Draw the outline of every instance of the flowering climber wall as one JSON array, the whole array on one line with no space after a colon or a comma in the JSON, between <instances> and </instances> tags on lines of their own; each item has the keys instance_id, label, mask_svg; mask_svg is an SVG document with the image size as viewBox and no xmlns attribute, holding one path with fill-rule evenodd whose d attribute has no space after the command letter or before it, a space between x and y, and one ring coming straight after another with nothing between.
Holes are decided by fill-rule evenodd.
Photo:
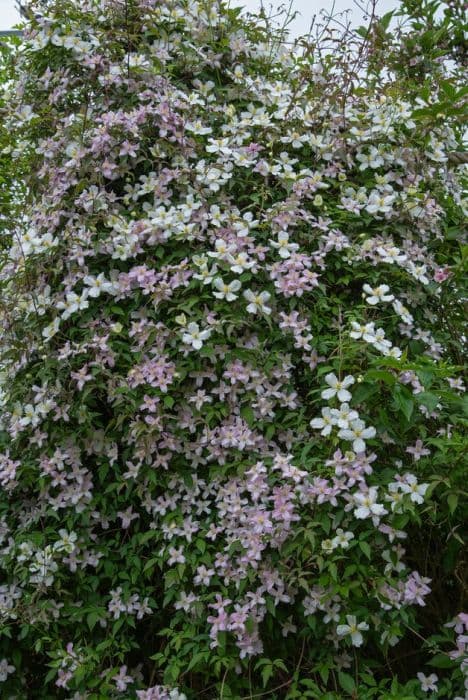
<instances>
[{"instance_id":1,"label":"flowering climber wall","mask_svg":"<svg viewBox=\"0 0 468 700\"><path fill-rule=\"evenodd\" d=\"M4 114L14 158L30 163L20 208L0 247L1 322L0 357L0 680L3 697L38 698L346 698L462 697L467 620L461 608L462 412L461 339L463 168L455 156L461 151L460 69L441 40L424 43L417 21L391 35L388 16L351 46L313 43L293 46L259 19L247 20L224 3L187 0L65 0L36 4L15 61L16 79L7 85Z\"/></svg>"}]
</instances>

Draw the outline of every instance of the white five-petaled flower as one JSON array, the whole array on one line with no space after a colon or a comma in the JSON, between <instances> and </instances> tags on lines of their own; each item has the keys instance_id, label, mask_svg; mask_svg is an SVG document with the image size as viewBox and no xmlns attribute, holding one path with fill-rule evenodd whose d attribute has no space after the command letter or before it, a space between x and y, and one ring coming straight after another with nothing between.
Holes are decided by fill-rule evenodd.
<instances>
[{"instance_id":1,"label":"white five-petaled flower","mask_svg":"<svg viewBox=\"0 0 468 700\"><path fill-rule=\"evenodd\" d=\"M389 290L390 290L389 286L384 284L373 288L368 284L363 285L363 290L366 295L366 302L371 305L375 305L381 302L388 302L393 301L394 297L392 294L388 294Z\"/></svg>"},{"instance_id":2,"label":"white five-petaled flower","mask_svg":"<svg viewBox=\"0 0 468 700\"><path fill-rule=\"evenodd\" d=\"M215 250L208 252L208 256L213 258L224 259L229 255L235 252L235 246L231 244L232 245L228 245L223 239L216 239L215 244Z\"/></svg>"},{"instance_id":3,"label":"white five-petaled flower","mask_svg":"<svg viewBox=\"0 0 468 700\"><path fill-rule=\"evenodd\" d=\"M33 426L37 426L40 420L36 407L31 404L24 405L23 414L19 421L19 424L24 427L30 424Z\"/></svg>"},{"instance_id":4,"label":"white five-petaled flower","mask_svg":"<svg viewBox=\"0 0 468 700\"><path fill-rule=\"evenodd\" d=\"M392 206L395 200L395 195L391 194L383 194L374 190L369 196L366 207L365 208L367 212L371 214L384 213L388 213L392 211Z\"/></svg>"},{"instance_id":5,"label":"white five-petaled flower","mask_svg":"<svg viewBox=\"0 0 468 700\"><path fill-rule=\"evenodd\" d=\"M351 638L352 644L357 647L362 645L363 641L363 637L360 631L365 631L369 629L368 623L363 622L357 623L357 618L352 615L346 615L347 624L337 625L337 633L339 637L350 636Z\"/></svg>"},{"instance_id":6,"label":"white five-petaled flower","mask_svg":"<svg viewBox=\"0 0 468 700\"><path fill-rule=\"evenodd\" d=\"M55 551L69 553L73 552L76 548L77 534L73 531L69 533L66 529L60 529L59 532L60 539L54 543L53 547Z\"/></svg>"},{"instance_id":7,"label":"white five-petaled flower","mask_svg":"<svg viewBox=\"0 0 468 700\"><path fill-rule=\"evenodd\" d=\"M425 483L419 484L417 479L415 475L410 473L405 475L404 481L400 482L399 483L402 493L410 495L410 500L417 504L422 504L424 501L424 496L430 484Z\"/></svg>"},{"instance_id":8,"label":"white five-petaled flower","mask_svg":"<svg viewBox=\"0 0 468 700\"><path fill-rule=\"evenodd\" d=\"M375 428L371 426L366 428L365 424L361 419L356 419L351 421L348 427L340 430L338 436L343 439L348 441L352 441L353 449L356 453L364 452L366 448L365 440L375 437L376 432Z\"/></svg>"},{"instance_id":9,"label":"white five-petaled flower","mask_svg":"<svg viewBox=\"0 0 468 700\"><path fill-rule=\"evenodd\" d=\"M278 249L279 256L285 259L290 257L291 253L296 251L299 249L299 245L294 243L289 243L289 235L286 231L282 231L278 233L278 240L276 241L270 239L270 243L274 248Z\"/></svg>"},{"instance_id":10,"label":"white five-petaled flower","mask_svg":"<svg viewBox=\"0 0 468 700\"><path fill-rule=\"evenodd\" d=\"M378 149L372 146L368 154L360 153L356 154L356 158L360 163L359 169L364 170L368 168L376 169L384 165L384 159L380 153Z\"/></svg>"},{"instance_id":11,"label":"white five-petaled flower","mask_svg":"<svg viewBox=\"0 0 468 700\"><path fill-rule=\"evenodd\" d=\"M386 353L390 350L391 346L391 342L385 338L385 332L382 328L378 328L375 332L374 338L371 342L374 346L377 349L384 353Z\"/></svg>"},{"instance_id":12,"label":"white five-petaled flower","mask_svg":"<svg viewBox=\"0 0 468 700\"><path fill-rule=\"evenodd\" d=\"M248 255L244 252L240 252L234 255L229 254L225 257L230 266L231 271L237 274L241 274L245 270L252 269L257 263L253 260L249 259Z\"/></svg>"},{"instance_id":13,"label":"white five-petaled flower","mask_svg":"<svg viewBox=\"0 0 468 700\"><path fill-rule=\"evenodd\" d=\"M204 264L200 266L198 273L194 274L194 278L202 281L203 285L207 285L212 283L214 277L217 272L217 267L215 263L209 270L208 265Z\"/></svg>"},{"instance_id":14,"label":"white five-petaled flower","mask_svg":"<svg viewBox=\"0 0 468 700\"><path fill-rule=\"evenodd\" d=\"M336 534L332 541L334 548L339 547L337 546L341 547L346 550L349 546L350 541L354 538L354 534L349 531L344 532L342 528L338 528L336 531Z\"/></svg>"},{"instance_id":15,"label":"white five-petaled flower","mask_svg":"<svg viewBox=\"0 0 468 700\"><path fill-rule=\"evenodd\" d=\"M341 382L334 373L330 373L325 376L325 381L329 386L331 388L326 389L321 392L321 397L328 400L336 395L341 402L345 402L350 401L352 397L351 393L347 391L347 387L351 386L355 381L354 377L350 375L346 376Z\"/></svg>"},{"instance_id":16,"label":"white five-petaled flower","mask_svg":"<svg viewBox=\"0 0 468 700\"><path fill-rule=\"evenodd\" d=\"M395 263L402 263L407 260L407 256L401 253L400 249L395 246L383 246L377 247L377 253L382 257L383 261L391 264Z\"/></svg>"},{"instance_id":17,"label":"white five-petaled flower","mask_svg":"<svg viewBox=\"0 0 468 700\"><path fill-rule=\"evenodd\" d=\"M310 421L310 426L315 429L321 429L321 435L326 436L330 434L334 423L333 417L329 408L325 407L326 408L322 408L322 417L315 418Z\"/></svg>"},{"instance_id":18,"label":"white five-petaled flower","mask_svg":"<svg viewBox=\"0 0 468 700\"><path fill-rule=\"evenodd\" d=\"M211 331L210 329L205 330L201 330L198 324L194 322L188 323L188 325L183 334L182 340L185 343L192 346L192 348L196 350L200 350L203 345L203 342L210 337Z\"/></svg>"},{"instance_id":19,"label":"white five-petaled flower","mask_svg":"<svg viewBox=\"0 0 468 700\"><path fill-rule=\"evenodd\" d=\"M387 513L387 512L383 505L379 503L377 503L378 491L376 487L370 487L367 491L357 492L353 497L356 507L354 510L354 516L358 519L364 519L368 517L378 517Z\"/></svg>"},{"instance_id":20,"label":"white five-petaled flower","mask_svg":"<svg viewBox=\"0 0 468 700\"><path fill-rule=\"evenodd\" d=\"M338 427L344 429L348 428L350 422L354 421L358 419L358 415L357 411L350 409L349 403L342 403L339 409L332 408L330 412L334 422Z\"/></svg>"},{"instance_id":21,"label":"white five-petaled flower","mask_svg":"<svg viewBox=\"0 0 468 700\"><path fill-rule=\"evenodd\" d=\"M74 312L85 309L89 306L88 297L88 290L84 289L80 296L73 292L66 293L66 299L57 303L57 308L62 310L62 319L68 319Z\"/></svg>"},{"instance_id":22,"label":"white five-petaled flower","mask_svg":"<svg viewBox=\"0 0 468 700\"><path fill-rule=\"evenodd\" d=\"M86 290L89 296L95 298L99 296L103 292L111 293L114 291L114 287L113 283L105 279L104 273L100 273L97 277L89 275L84 277L83 282L90 288Z\"/></svg>"},{"instance_id":23,"label":"white five-petaled flower","mask_svg":"<svg viewBox=\"0 0 468 700\"><path fill-rule=\"evenodd\" d=\"M244 297L249 303L247 307L246 306L248 312L253 314L262 313L269 315L271 313L271 309L266 303L270 300L271 296L269 292L263 291L257 294L251 290L245 290L244 293Z\"/></svg>"},{"instance_id":24,"label":"white five-petaled flower","mask_svg":"<svg viewBox=\"0 0 468 700\"><path fill-rule=\"evenodd\" d=\"M219 299L224 299L227 301L233 301L238 298L238 295L234 293L237 292L241 289L241 283L239 280L235 280L227 284L219 277L213 280L213 287L219 291L213 292L214 296Z\"/></svg>"},{"instance_id":25,"label":"white five-petaled flower","mask_svg":"<svg viewBox=\"0 0 468 700\"><path fill-rule=\"evenodd\" d=\"M183 553L183 547L178 548L170 547L168 551L169 556L168 563L170 566L178 563L182 564L186 561L185 557Z\"/></svg>"},{"instance_id":26,"label":"white five-petaled flower","mask_svg":"<svg viewBox=\"0 0 468 700\"><path fill-rule=\"evenodd\" d=\"M360 324L355 321L351 322L352 330L349 334L351 338L356 339L362 339L369 343L373 343L375 336L375 326L373 322L370 322L366 324Z\"/></svg>"},{"instance_id":27,"label":"white five-petaled flower","mask_svg":"<svg viewBox=\"0 0 468 700\"><path fill-rule=\"evenodd\" d=\"M426 275L427 271L427 265L416 265L411 261L409 261L406 266L406 268L412 276L425 285L429 284L430 280Z\"/></svg>"}]
</instances>

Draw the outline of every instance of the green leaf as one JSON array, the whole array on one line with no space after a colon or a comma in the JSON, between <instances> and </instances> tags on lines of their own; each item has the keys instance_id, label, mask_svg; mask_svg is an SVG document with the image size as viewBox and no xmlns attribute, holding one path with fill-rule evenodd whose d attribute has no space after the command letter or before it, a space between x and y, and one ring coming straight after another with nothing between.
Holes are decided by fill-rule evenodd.
<instances>
[{"instance_id":1,"label":"green leaf","mask_svg":"<svg viewBox=\"0 0 468 700\"><path fill-rule=\"evenodd\" d=\"M384 382L390 385L394 385L396 381L395 375L386 370L369 370L365 375L364 379L373 379Z\"/></svg>"},{"instance_id":2,"label":"green leaf","mask_svg":"<svg viewBox=\"0 0 468 700\"><path fill-rule=\"evenodd\" d=\"M243 406L240 411L241 416L242 416L249 426L250 427L254 426L255 420L255 416L253 410L250 406Z\"/></svg>"},{"instance_id":3,"label":"green leaf","mask_svg":"<svg viewBox=\"0 0 468 700\"><path fill-rule=\"evenodd\" d=\"M453 514L457 508L459 499L458 495L454 493L452 493L447 497L447 501L449 508L450 513Z\"/></svg>"},{"instance_id":4,"label":"green leaf","mask_svg":"<svg viewBox=\"0 0 468 700\"><path fill-rule=\"evenodd\" d=\"M417 394L416 393L415 398L417 402L427 407L428 411L433 411L436 407L440 400L437 395L430 392L421 392Z\"/></svg>"},{"instance_id":5,"label":"green leaf","mask_svg":"<svg viewBox=\"0 0 468 700\"><path fill-rule=\"evenodd\" d=\"M273 667L271 663L265 665L262 670L261 673L263 686L264 688L267 686L268 682L271 677L273 673Z\"/></svg>"},{"instance_id":6,"label":"green leaf","mask_svg":"<svg viewBox=\"0 0 468 700\"><path fill-rule=\"evenodd\" d=\"M393 394L394 400L396 405L398 409L405 417L408 422L410 421L413 411L414 407L414 403L411 392L410 393L408 389L404 388L397 384L394 389Z\"/></svg>"},{"instance_id":7,"label":"green leaf","mask_svg":"<svg viewBox=\"0 0 468 700\"><path fill-rule=\"evenodd\" d=\"M353 404L355 405L366 401L369 397L378 392L379 388L378 383L372 383L364 382L357 385L356 391L353 391Z\"/></svg>"},{"instance_id":8,"label":"green leaf","mask_svg":"<svg viewBox=\"0 0 468 700\"><path fill-rule=\"evenodd\" d=\"M343 672L339 672L338 675L339 684L344 690L350 694L353 694L356 689L355 681L352 676L348 674Z\"/></svg>"},{"instance_id":9,"label":"green leaf","mask_svg":"<svg viewBox=\"0 0 468 700\"><path fill-rule=\"evenodd\" d=\"M427 664L433 667L442 669L446 668L452 668L454 665L454 661L446 654L441 653L434 656Z\"/></svg>"},{"instance_id":10,"label":"green leaf","mask_svg":"<svg viewBox=\"0 0 468 700\"><path fill-rule=\"evenodd\" d=\"M358 545L361 550L365 555L368 559L371 559L371 548L369 544L367 542L363 541L359 541Z\"/></svg>"}]
</instances>

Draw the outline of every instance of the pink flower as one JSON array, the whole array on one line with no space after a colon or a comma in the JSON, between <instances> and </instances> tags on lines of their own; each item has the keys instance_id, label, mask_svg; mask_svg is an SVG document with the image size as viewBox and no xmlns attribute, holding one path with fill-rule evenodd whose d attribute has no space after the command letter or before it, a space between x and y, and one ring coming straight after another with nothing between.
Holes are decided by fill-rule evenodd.
<instances>
[{"instance_id":1,"label":"pink flower","mask_svg":"<svg viewBox=\"0 0 468 700\"><path fill-rule=\"evenodd\" d=\"M117 688L120 691L125 691L129 684L134 683L134 679L126 673L127 671L127 666L123 665L120 669L118 674L112 677L112 680L114 680Z\"/></svg>"},{"instance_id":2,"label":"pink flower","mask_svg":"<svg viewBox=\"0 0 468 700\"><path fill-rule=\"evenodd\" d=\"M406 452L413 455L413 459L418 462L421 457L431 454L429 449L424 448L422 440L418 439L413 447L412 445L406 449Z\"/></svg>"}]
</instances>

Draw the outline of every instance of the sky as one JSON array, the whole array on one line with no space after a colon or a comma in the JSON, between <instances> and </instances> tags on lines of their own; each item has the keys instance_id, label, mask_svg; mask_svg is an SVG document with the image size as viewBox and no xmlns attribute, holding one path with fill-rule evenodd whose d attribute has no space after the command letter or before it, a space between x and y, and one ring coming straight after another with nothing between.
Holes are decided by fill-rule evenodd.
<instances>
[{"instance_id":1,"label":"sky","mask_svg":"<svg viewBox=\"0 0 468 700\"><path fill-rule=\"evenodd\" d=\"M301 14L290 27L292 34L306 33L313 15L322 9L331 10L334 5L334 13L350 9L350 17L355 24L361 24L362 13L354 4L353 0L308 0L293 0L293 9L298 10ZM18 21L19 16L15 6L15 0L0 0L0 30L10 29ZM398 0L378 0L378 14L382 15L398 6ZM231 0L231 5L241 5L251 11L257 10L261 4L261 0ZM289 4L289 0L263 0L266 10L271 6L275 8L283 4ZM365 5L367 0L361 0L360 4Z\"/></svg>"}]
</instances>

